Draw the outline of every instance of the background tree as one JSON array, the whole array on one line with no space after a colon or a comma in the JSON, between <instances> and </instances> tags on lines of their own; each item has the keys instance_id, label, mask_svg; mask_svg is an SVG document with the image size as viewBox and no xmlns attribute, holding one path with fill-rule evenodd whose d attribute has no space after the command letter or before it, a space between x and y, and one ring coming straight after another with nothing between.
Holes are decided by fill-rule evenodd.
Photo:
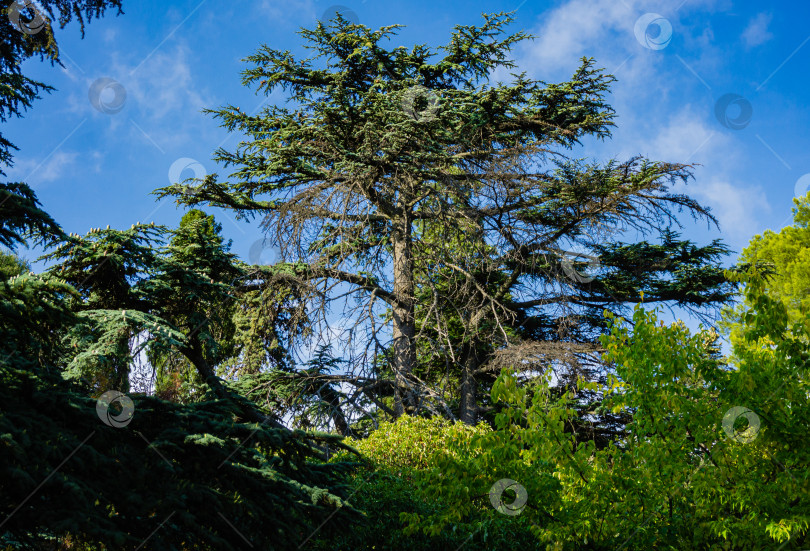
<instances>
[{"instance_id":1,"label":"background tree","mask_svg":"<svg viewBox=\"0 0 810 551\"><path fill-rule=\"evenodd\" d=\"M297 108L270 107L253 117L234 106L211 112L229 129L249 136L234 152L218 150L214 159L235 170L229 183L211 174L190 195L180 183L158 191L160 196L176 195L179 203L212 205L234 210L242 218L267 214L262 221L300 279L315 286L310 299L321 302L321 320L336 296L353 295L353 320L372 334L364 338L370 358L349 376L375 379L380 398L393 392L392 413L448 410L437 383L452 383L456 415L472 424L479 416L478 385L487 378L485 366L496 349L511 348L521 340L570 342L574 352L594 351L604 307L639 300L640 291L648 291L651 300L696 307L728 301L731 288L715 261L726 251L718 242L701 249L667 231L679 210L713 222L710 212L685 195L669 193L668 184L690 178L690 166L637 158L602 166L572 159L567 152L585 137L608 138L614 114L604 98L613 79L585 59L568 82L552 85L515 74L512 83L489 85L491 71L515 66L507 57L511 47L527 37L522 33L503 35L510 16L486 14L483 26L458 26L441 53L425 45L389 49L384 43L394 35L397 25L374 30L339 19L334 26L300 31L315 55L304 60L266 46L250 57L243 81L266 95L282 87ZM605 258L596 282L559 277L583 265L559 253L577 246ZM444 357L456 367L450 379L424 380L416 343L436 343L428 362ZM660 234L663 244L623 243L617 239L627 230ZM458 328L432 328L435 312L448 313ZM647 254L668 261L664 267L647 264ZM538 357L536 346L523 357Z\"/></svg>"},{"instance_id":2,"label":"background tree","mask_svg":"<svg viewBox=\"0 0 810 551\"><path fill-rule=\"evenodd\" d=\"M205 386L198 386L194 394L201 396L210 391L220 399L233 401L240 408L245 419L284 429L272 412L261 412L256 405L230 390L216 370L240 358L234 318L241 309L235 284L245 275L219 236L220 227L213 218L198 211L188 215L177 230L171 231L162 226L135 224L129 230L93 229L85 236L71 235L43 258L55 262L48 270L52 276L70 284L79 294L69 300L70 307L84 323L73 327L71 335L80 351L68 371L75 377L82 377L100 393L109 389L128 391L131 366L142 353L163 376L172 374L189 376L188 367L194 368L194 378ZM261 285L254 278L251 288ZM164 247L165 239L170 235L170 242ZM268 328L272 333L279 323Z\"/></svg>"},{"instance_id":3,"label":"background tree","mask_svg":"<svg viewBox=\"0 0 810 551\"><path fill-rule=\"evenodd\" d=\"M441 417L425 418L404 415L395 422L383 422L367 437L350 441L366 459L364 467L353 474L356 489L355 504L368 513L359 519L355 530L333 538L314 538L313 549L326 551L335 549L407 551L431 551L437 549L473 548L486 550L516 548L521 549L536 549L537 542L527 515L510 516L497 512L486 495L475 496L478 507L467 517L456 519L448 529L435 529L422 532L412 529L401 517L431 518L447 508L456 508L455 495L441 496L427 482L426 474L447 455L460 453L455 444L471 441L475 435L488 434L492 429L483 423L473 427L460 422L452 423ZM340 452L336 459L343 459L345 452Z\"/></svg>"},{"instance_id":4,"label":"background tree","mask_svg":"<svg viewBox=\"0 0 810 551\"><path fill-rule=\"evenodd\" d=\"M740 255L739 262L748 265L755 265L767 275L766 289L769 296L785 305L790 322L800 321L805 318L810 310L810 194L800 198L794 198L793 223L777 232L766 230L763 234L754 236ZM742 347L741 332L744 312L751 306L744 302L736 307L725 309L722 325L732 341Z\"/></svg>"},{"instance_id":5,"label":"background tree","mask_svg":"<svg viewBox=\"0 0 810 551\"><path fill-rule=\"evenodd\" d=\"M144 291L152 297L154 309L188 337L188 344L181 349L182 354L167 354L160 348L151 350L150 361L156 368L161 382L172 376L179 375L181 380L191 383L194 374L199 373L202 381L211 384L216 377L216 366L233 354L233 333L232 312L234 305L231 292L233 280L241 273L234 263L236 257L228 252L230 245L221 237L221 226L210 216L199 210L191 210L184 215L177 229L173 231L160 263L142 286Z\"/></svg>"},{"instance_id":6,"label":"background tree","mask_svg":"<svg viewBox=\"0 0 810 551\"><path fill-rule=\"evenodd\" d=\"M125 231L110 229L93 229L85 236L69 235L42 259L54 262L48 271L54 277L71 285L79 294L67 298L68 305L85 323L73 328L73 337L82 343L82 352L68 371L70 375L83 378L100 392L112 389L127 393L130 389L129 376L132 361L145 347L145 343L137 342L143 328L152 325L166 325L149 314L149 299L139 292L138 284L158 261L154 246L164 230L153 225L138 224Z\"/></svg>"},{"instance_id":7,"label":"background tree","mask_svg":"<svg viewBox=\"0 0 810 551\"><path fill-rule=\"evenodd\" d=\"M5 252L0 250L0 279L5 280L15 276L21 275L30 271L30 264L22 258L15 254L10 252Z\"/></svg>"}]
</instances>

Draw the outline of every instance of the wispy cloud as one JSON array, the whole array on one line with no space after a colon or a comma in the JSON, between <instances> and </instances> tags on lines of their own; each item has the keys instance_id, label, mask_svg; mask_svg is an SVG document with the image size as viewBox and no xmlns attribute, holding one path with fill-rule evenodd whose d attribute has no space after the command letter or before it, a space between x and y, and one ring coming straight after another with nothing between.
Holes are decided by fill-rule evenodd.
<instances>
[{"instance_id":1,"label":"wispy cloud","mask_svg":"<svg viewBox=\"0 0 810 551\"><path fill-rule=\"evenodd\" d=\"M307 26L310 27L314 26L314 19L321 16L313 0L292 0L285 2L279 2L276 0L263 0L259 6L259 15L276 24L283 23L287 24L291 22L302 23L306 20L312 20ZM322 11L330 4L324 4L320 9Z\"/></svg>"},{"instance_id":2,"label":"wispy cloud","mask_svg":"<svg viewBox=\"0 0 810 551\"><path fill-rule=\"evenodd\" d=\"M157 151L169 151L173 145L199 140L206 117L201 113L202 109L218 106L214 96L208 93L205 81L189 59L191 55L188 48L181 43L154 54L133 73L134 68L140 63L139 59L122 60L123 52L112 52L110 63L105 67L83 75L83 86L69 98L67 105L70 112L91 115L95 124L103 124L111 138L119 142L123 135L129 136L134 143L142 143L151 148L157 143ZM109 78L120 84L125 92L125 102L120 111L113 114L102 113L92 107L87 94L96 79L101 77ZM101 94L111 94L110 90L106 89Z\"/></svg>"},{"instance_id":3,"label":"wispy cloud","mask_svg":"<svg viewBox=\"0 0 810 551\"><path fill-rule=\"evenodd\" d=\"M9 172L9 176L11 180L25 181L32 185L54 182L67 177L76 167L79 154L75 152L57 151L52 155L43 163L39 160L31 158L22 157L18 157L15 161L13 168Z\"/></svg>"},{"instance_id":4,"label":"wispy cloud","mask_svg":"<svg viewBox=\"0 0 810 551\"><path fill-rule=\"evenodd\" d=\"M704 202L711 208L719 223L722 231L724 240L734 249L739 251L746 245L753 235L761 229L761 225L758 221L771 214L772 210L762 186L743 185L738 181L730 181L722 179L709 178L701 180L700 185L691 190L692 194L695 198Z\"/></svg>"},{"instance_id":5,"label":"wispy cloud","mask_svg":"<svg viewBox=\"0 0 810 551\"><path fill-rule=\"evenodd\" d=\"M692 163L697 165L694 170L696 180L686 185L677 185L674 190L688 194L711 209L718 220L724 240L737 250L746 244L755 231L759 231L761 221L771 214L771 207L764 189L761 185L749 183L735 175L743 160L737 141L732 137L708 125L703 117L692 106L688 105L668 119L646 143L639 146L641 152L653 159Z\"/></svg>"},{"instance_id":6,"label":"wispy cloud","mask_svg":"<svg viewBox=\"0 0 810 551\"><path fill-rule=\"evenodd\" d=\"M686 105L670 115L658 116L654 127L647 135L647 139L640 138L637 144L629 143L624 147L626 155L632 153L629 148L637 147L640 152L652 158L675 162L682 162L704 164L710 159L723 161L713 165L717 168L726 167L733 163L737 155L731 142L727 135L718 132L706 122L705 116L692 105Z\"/></svg>"},{"instance_id":7,"label":"wispy cloud","mask_svg":"<svg viewBox=\"0 0 810 551\"><path fill-rule=\"evenodd\" d=\"M523 51L523 62L533 69L542 69L545 73L563 70L570 71L582 56L593 55L605 41L607 36L621 30L633 43L627 46L636 46L633 37L633 26L636 19L640 14L635 11L633 5L639 3L633 0L628 3L611 0L572 0L545 14L537 27L531 32L538 38ZM618 41L611 41L614 46L613 50L628 50L621 47Z\"/></svg>"},{"instance_id":8,"label":"wispy cloud","mask_svg":"<svg viewBox=\"0 0 810 551\"><path fill-rule=\"evenodd\" d=\"M690 1L680 8L657 6L658 12L672 30L673 42L660 49L646 47L637 35L636 21L656 7L640 0L569 0L544 13L531 33L537 37L533 42L516 51L518 67L537 79L562 80L573 72L582 57L595 57L597 64L618 77L609 100L619 115L611 143L597 148L597 157L625 159L640 154L655 160L696 164L694 180L684 187L678 186L675 191L687 193L712 210L719 222L722 235L729 245L739 250L758 229L771 210L764 188L740 177L741 167L745 165L744 150L740 145L742 136L729 133L717 125L711 115L715 91L705 89L716 84L716 67L723 63L723 45L716 44L713 28L706 24L691 26L681 16L689 11L709 12L728 6L725 0ZM755 17L750 34L751 41L764 40L769 18ZM700 104L700 97L705 94L706 104ZM506 75L494 75L506 81ZM676 51L682 61L676 61Z\"/></svg>"},{"instance_id":9,"label":"wispy cloud","mask_svg":"<svg viewBox=\"0 0 810 551\"><path fill-rule=\"evenodd\" d=\"M751 20L742 35L742 39L747 49L755 47L765 43L773 38L773 34L768 29L773 15L764 12L759 14Z\"/></svg>"},{"instance_id":10,"label":"wispy cloud","mask_svg":"<svg viewBox=\"0 0 810 551\"><path fill-rule=\"evenodd\" d=\"M179 45L170 51L156 53L131 76L123 81L127 89L127 93L142 114L153 120L163 120L167 117L180 113L198 113L202 108L212 106L212 99L206 97L203 87L196 78L188 61L188 49Z\"/></svg>"}]
</instances>

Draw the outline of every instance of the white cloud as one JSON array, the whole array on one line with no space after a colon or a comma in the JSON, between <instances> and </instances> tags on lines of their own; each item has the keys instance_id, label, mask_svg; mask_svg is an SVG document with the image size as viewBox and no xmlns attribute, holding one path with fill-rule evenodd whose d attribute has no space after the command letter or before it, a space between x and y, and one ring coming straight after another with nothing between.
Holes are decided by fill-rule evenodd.
<instances>
[{"instance_id":1,"label":"white cloud","mask_svg":"<svg viewBox=\"0 0 810 551\"><path fill-rule=\"evenodd\" d=\"M104 32L104 41L109 44L116 44L119 39L119 32L117 28L111 27L107 27Z\"/></svg>"},{"instance_id":2,"label":"white cloud","mask_svg":"<svg viewBox=\"0 0 810 551\"><path fill-rule=\"evenodd\" d=\"M38 179L44 182L48 182L55 181L63 177L68 170L74 166L79 153L71 152L56 152L49 160L45 162L39 170Z\"/></svg>"},{"instance_id":3,"label":"white cloud","mask_svg":"<svg viewBox=\"0 0 810 551\"><path fill-rule=\"evenodd\" d=\"M547 80L564 79L571 75L582 57L594 57L599 65L619 77L621 83L632 83L634 88L650 88L650 71L660 64L672 48L678 47L675 42L686 43L689 49L700 54L700 64L711 63L716 52L712 45L714 39L711 27L691 27L682 23L680 17L691 11L704 12L730 8L730 0L689 0L676 8L670 3L641 0L569 0L555 8L544 12L537 23L529 32L536 39L518 46L515 51L519 62L519 68L538 78ZM640 38L636 36L636 23L658 13L665 22L654 18ZM504 81L508 80L508 71L497 71L493 77ZM671 33L671 42L664 36L658 36L658 32ZM663 46L659 52L649 46L656 46L658 39ZM683 47L679 55L684 56Z\"/></svg>"},{"instance_id":4,"label":"white cloud","mask_svg":"<svg viewBox=\"0 0 810 551\"><path fill-rule=\"evenodd\" d=\"M709 159L723 158L726 164L731 163L736 155L727 135L716 131L708 126L705 121L705 117L700 115L693 106L687 105L660 125L656 134L650 139L641 144L641 151L651 158L674 162L699 163Z\"/></svg>"},{"instance_id":5,"label":"white cloud","mask_svg":"<svg viewBox=\"0 0 810 551\"><path fill-rule=\"evenodd\" d=\"M185 47L178 46L172 52L157 52L137 68L121 68L120 74L127 75L121 80L127 91L127 100L136 103L139 110L152 119L158 120L179 112L198 113L201 109L212 106L212 101L204 97L200 86L196 83L187 59L188 53Z\"/></svg>"},{"instance_id":6,"label":"white cloud","mask_svg":"<svg viewBox=\"0 0 810 551\"><path fill-rule=\"evenodd\" d=\"M702 104L692 95L685 95L684 88L694 87L699 95L703 83L691 73L695 71L711 84L713 71L723 63L723 52L715 46L712 28L703 26L699 28L681 24L679 17L689 10L710 11L728 6L726 0L694 0L685 4L676 12L673 8L635 0L570 0L543 14L531 33L537 37L533 42L516 51L518 68L533 77L548 80L566 80L577 66L581 57L594 57L599 67L604 67L618 78L608 100L616 110L618 117L611 142L597 148L599 159L614 158L621 160L640 154L654 160L695 164L694 179L686 185L677 183L672 191L687 194L711 209L718 220L724 240L733 248L741 248L761 226L771 209L763 187L739 176L739 167L745 164L739 135L723 131L710 116L711 103ZM649 12L661 14L671 24L673 36L681 44L669 44L659 51L643 46L633 29L640 17ZM766 33L768 19L759 18L759 30ZM682 61L674 62L668 48L675 48ZM754 42L763 38L752 30L749 34ZM506 75L495 74L496 79L507 80ZM652 39L656 38L654 29L649 32Z\"/></svg>"},{"instance_id":7,"label":"white cloud","mask_svg":"<svg viewBox=\"0 0 810 551\"><path fill-rule=\"evenodd\" d=\"M214 98L208 95L193 71L188 49L179 44L173 50L156 52L144 61L140 58L125 62L120 60L121 52L113 52L111 65L84 74L78 79L76 73L69 70L68 74L73 80L82 80L82 87L65 99L65 106L68 112L83 116L89 115L97 121L107 121L112 131L118 131L123 126L130 126L129 119L136 120L138 125L146 129L158 127L172 128L171 132L163 133L162 140L154 136L155 141L165 144L177 141L187 127L197 125L204 117L201 113L201 109L216 106ZM102 78L111 79L122 86L125 93L125 100L120 112L108 114L97 111L88 99L88 92L96 81ZM110 86L102 90L101 103L115 103L116 96ZM139 139L143 139L141 134L136 131Z\"/></svg>"},{"instance_id":8,"label":"white cloud","mask_svg":"<svg viewBox=\"0 0 810 551\"><path fill-rule=\"evenodd\" d=\"M198 140L202 132L201 127L210 119L200 112L205 108L216 107L218 103L200 82L200 75L194 65L189 49L181 43L169 49L168 44L145 60L141 57L122 60L123 52L112 52L110 65L82 75L82 86L66 100L66 108L72 113L91 117L95 124L106 125L108 134L118 141L124 132L128 133L136 143L142 143L151 148L155 144L166 152L174 145ZM109 114L98 111L88 99L88 92L98 78L109 78L122 86L125 93L125 100L119 112ZM102 89L101 104L115 105L117 97L112 87Z\"/></svg>"},{"instance_id":9,"label":"white cloud","mask_svg":"<svg viewBox=\"0 0 810 551\"><path fill-rule=\"evenodd\" d=\"M751 20L741 36L745 44L746 48L752 48L760 45L768 41L773 38L773 34L768 31L768 27L772 19L772 15L763 12L759 14Z\"/></svg>"},{"instance_id":10,"label":"white cloud","mask_svg":"<svg viewBox=\"0 0 810 551\"><path fill-rule=\"evenodd\" d=\"M311 0L289 0L285 2L279 2L276 0L263 0L260 6L260 13L266 18L276 24L282 23L299 22L306 20L312 20L312 22L303 26L310 28L315 27L315 18L323 15L315 8L315 3ZM324 7L320 7L322 12Z\"/></svg>"},{"instance_id":11,"label":"white cloud","mask_svg":"<svg viewBox=\"0 0 810 551\"><path fill-rule=\"evenodd\" d=\"M760 231L761 225L759 221L771 213L771 208L764 190L759 186L747 186L731 183L727 179L701 179L699 186L692 186L691 194L697 199L704 201L706 205L712 208L713 213L719 221L724 240L734 248L738 250L745 246L754 235Z\"/></svg>"},{"instance_id":12,"label":"white cloud","mask_svg":"<svg viewBox=\"0 0 810 551\"><path fill-rule=\"evenodd\" d=\"M690 182L673 186L673 192L686 193L702 204L710 208L718 220L724 240L738 250L760 229L761 223L772 211L764 189L760 185L749 184L737 177L730 176L743 161L738 147L739 143L734 136L711 128L693 107L687 106L668 120L650 140L639 146L639 151L653 159L702 165L694 168L695 179Z\"/></svg>"},{"instance_id":13,"label":"white cloud","mask_svg":"<svg viewBox=\"0 0 810 551\"><path fill-rule=\"evenodd\" d=\"M13 167L9 172L9 176L11 180L23 181L31 185L53 182L64 178L76 164L79 154L75 152L67 152L57 151L47 158L43 160L28 158L16 158Z\"/></svg>"},{"instance_id":14,"label":"white cloud","mask_svg":"<svg viewBox=\"0 0 810 551\"><path fill-rule=\"evenodd\" d=\"M644 0L569 0L555 9L544 12L539 23L531 32L537 38L520 53L526 69L535 69L546 73L561 70L572 71L581 57L595 56L602 64L620 63L630 54L644 54L649 52L636 37L635 26L641 17L656 12L662 15L664 27L672 27L671 33L682 32L677 16L684 10L700 8L710 8L717 3L713 0L692 0L677 12L663 5L656 8ZM650 39L654 38L655 28L650 28Z\"/></svg>"},{"instance_id":15,"label":"white cloud","mask_svg":"<svg viewBox=\"0 0 810 551\"><path fill-rule=\"evenodd\" d=\"M594 49L605 43L604 39L606 35L616 30L622 30L632 45L639 46L635 41L633 29L636 20L641 13L624 3L611 0L572 0L546 13L538 26L531 33L537 38L521 51L521 67L530 70L539 70L545 73L564 70L570 73L577 66L579 57L594 55ZM630 0L631 4L637 4L637 0Z\"/></svg>"},{"instance_id":16,"label":"white cloud","mask_svg":"<svg viewBox=\"0 0 810 551\"><path fill-rule=\"evenodd\" d=\"M772 212L764 188L733 175L745 160L737 136L712 128L692 106L687 106L668 120L666 125L650 140L646 154L655 159L696 164L694 171L696 178L687 185L676 186L675 191L686 193L712 209L719 222L724 239L736 248L744 246L759 229L762 221Z\"/></svg>"}]
</instances>

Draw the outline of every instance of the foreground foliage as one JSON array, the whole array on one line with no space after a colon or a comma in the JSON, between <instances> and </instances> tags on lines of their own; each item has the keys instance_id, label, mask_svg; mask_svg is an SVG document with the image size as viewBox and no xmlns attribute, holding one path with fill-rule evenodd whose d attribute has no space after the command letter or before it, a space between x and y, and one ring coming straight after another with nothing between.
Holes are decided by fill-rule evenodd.
<instances>
[{"instance_id":1,"label":"foreground foliage","mask_svg":"<svg viewBox=\"0 0 810 551\"><path fill-rule=\"evenodd\" d=\"M318 460L321 445L341 446L336 436L297 432L270 424L253 403L214 384L194 403L180 404L143 396L134 398L134 418L116 429L96 410L101 381L122 381L120 366L128 366L132 354L127 335L147 331L166 348L185 348L195 335L152 312L128 309L103 293L104 285L76 286L51 274L26 274L13 260L2 262L9 277L0 280L0 524L0 541L16 549L46 549L49 541L71 540L113 549L134 549L148 541L147 548L168 549L201 548L240 549L245 540L269 549L295 549L325 518L336 518L322 533L339 532L355 511L345 502L346 488L342 481L353 465L345 462L326 464ZM110 268L118 265L117 253L107 248ZM185 280L195 282L196 270L185 272ZM124 412L108 409L113 417Z\"/></svg>"},{"instance_id":2,"label":"foreground foliage","mask_svg":"<svg viewBox=\"0 0 810 551\"><path fill-rule=\"evenodd\" d=\"M636 308L632 331L619 318L611 318L611 333L602 339L615 372L603 390L607 397L603 406L631 414L626 437L602 449L568 429L575 392L557 398L549 394L549 383L525 387L515 376L502 374L492 391L492 400L504 406L496 418L495 430L448 441L449 451L436 457L420 475L432 495L441 496L444 506L431 515L406 514L410 528L430 535L471 518L477 509L474 497L486 493L500 478L514 479L525 489L526 507L520 507L520 517L530 522L532 531L547 548L582 549L726 549L765 550L784 543L783 549L800 549L810 541L810 449L805 442L806 422L810 415L810 352L804 344L810 332L809 319L789 324L785 307L765 294L763 281L754 274L746 280L747 309L740 337L752 346L734 349L736 361L729 365L719 353L716 333L704 331L692 335L680 322L665 327L653 311Z\"/></svg>"},{"instance_id":3,"label":"foreground foliage","mask_svg":"<svg viewBox=\"0 0 810 551\"><path fill-rule=\"evenodd\" d=\"M263 213L293 262L248 267L232 255L213 216L192 209L174 229L149 224L66 236L25 183L0 183L0 244L11 249L33 242L46 246L51 267L41 275L14 254L0 253L0 542L7 549L325 549L699 549L801 549L810 545L810 448L804 443L809 405L808 197L797 203L796 227L757 237L742 257L752 270L723 272L718 261L728 250L718 241L700 248L667 229L678 208L712 221L710 211L666 186L690 178L690 166L637 159L597 167L564 156L584 136L608 137L613 113L603 98L612 79L586 59L570 81L554 86L517 75L511 86L485 84L492 69L512 67L505 54L524 34L497 39L510 18L496 14L481 27L458 27L437 64L427 46L386 50L381 44L397 27L372 30L345 22L304 32L327 68L266 47L252 58L245 80L266 93L285 86L302 109L271 108L255 117L229 107L217 113L230 129L246 130L249 141L217 158L238 168L231 183L209 176L197 189L176 185L157 193L236 210L240 216ZM366 310L375 353L359 376L324 345L299 369L289 352L299 338L313 335L307 305L317 298L327 305L335 285L350 286ZM59 62L51 26L31 36L9 28L8 5L0 13L0 121L21 114L47 86L21 75L20 61L35 54ZM724 358L713 331L689 332L682 322L660 326L656 312L637 307L630 326L617 315L627 302L672 303L694 309L727 303L737 282L746 285L745 302L725 316L734 350ZM42 1L52 20L83 22L121 5L116 0ZM333 427L363 454L362 465L338 435L288 430L277 419L287 414L298 427ZM662 244L620 242L617 230L628 227L658 233ZM154 389L133 377L133 365L143 354L152 370ZM98 395L112 389L133 394L131 420L126 399L109 406ZM585 255L562 247L583 248L600 256L593 274L582 274ZM14 146L0 133L0 171L10 164ZM391 343L378 342L386 323L393 327ZM593 235L594 227L612 228L610 236ZM538 168L547 153L559 161Z\"/></svg>"},{"instance_id":4,"label":"foreground foliage","mask_svg":"<svg viewBox=\"0 0 810 551\"><path fill-rule=\"evenodd\" d=\"M456 505L454 495L436 493L430 484L437 464L459 458L459 454L471 451L458 446L492 431L484 422L474 427L458 422L453 423L441 418L429 419L405 415L393 423L382 423L368 438L348 441L364 456L366 466L353 475L353 504L364 512L364 517L349 534L327 540L322 538L314 543L314 549L331 550L421 550L470 548L478 549L532 548L536 541L525 518L507 516L495 510L486 491L476 497L467 517L447 526L435 525L425 532L409 529L408 518L434 518ZM345 454L339 454L337 460L346 459Z\"/></svg>"}]
</instances>

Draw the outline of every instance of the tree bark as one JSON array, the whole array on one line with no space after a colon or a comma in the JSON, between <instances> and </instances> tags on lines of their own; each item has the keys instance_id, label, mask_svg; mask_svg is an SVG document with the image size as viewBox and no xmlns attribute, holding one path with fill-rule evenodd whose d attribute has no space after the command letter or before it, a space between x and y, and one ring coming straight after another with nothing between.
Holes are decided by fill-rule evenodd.
<instances>
[{"instance_id":1,"label":"tree bark","mask_svg":"<svg viewBox=\"0 0 810 551\"><path fill-rule=\"evenodd\" d=\"M477 348L474 342L470 343L465 343L463 356L460 391L459 418L462 422L473 426L477 420L477 385L474 376L479 364L479 359L477 353Z\"/></svg>"},{"instance_id":2,"label":"tree bark","mask_svg":"<svg viewBox=\"0 0 810 551\"><path fill-rule=\"evenodd\" d=\"M406 412L413 413L417 406L414 392L409 387L411 376L416 364L414 286L413 265L411 245L412 233L412 222L406 214L399 223L395 224L392 236L393 248L394 301L393 310L393 368L396 382L394 411L397 418Z\"/></svg>"}]
</instances>

